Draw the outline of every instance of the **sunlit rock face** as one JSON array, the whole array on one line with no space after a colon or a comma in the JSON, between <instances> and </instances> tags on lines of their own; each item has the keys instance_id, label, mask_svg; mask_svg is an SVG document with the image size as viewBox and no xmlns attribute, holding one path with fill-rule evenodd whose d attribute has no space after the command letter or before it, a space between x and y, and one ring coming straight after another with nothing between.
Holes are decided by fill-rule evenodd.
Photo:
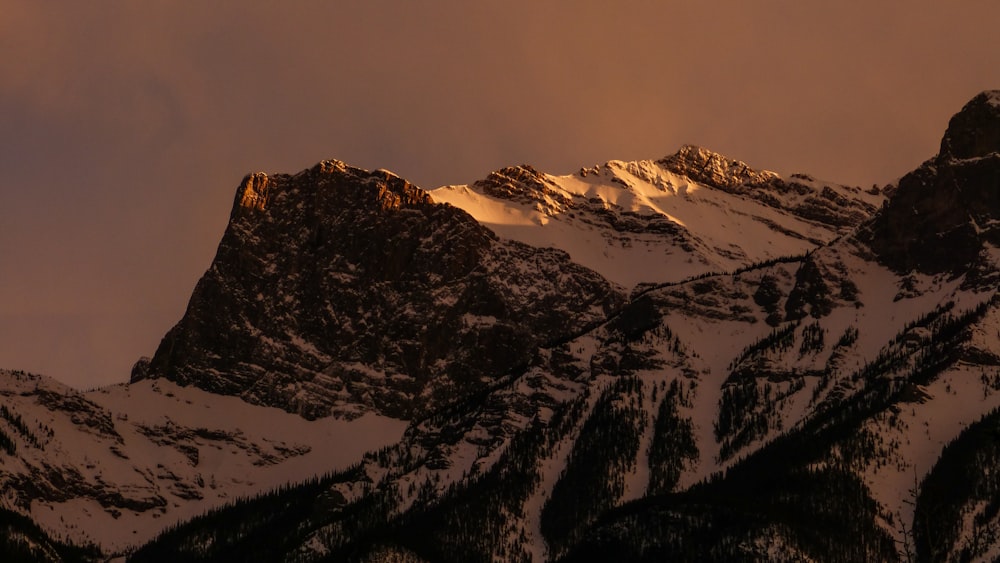
<instances>
[{"instance_id":1,"label":"sunlit rock face","mask_svg":"<svg viewBox=\"0 0 1000 563\"><path fill-rule=\"evenodd\" d=\"M268 193L268 176L262 172L258 172L249 175L244 179L236 196L237 203L234 207L234 211L240 209L251 209L262 211L266 208Z\"/></svg>"},{"instance_id":2,"label":"sunlit rock face","mask_svg":"<svg viewBox=\"0 0 1000 563\"><path fill-rule=\"evenodd\" d=\"M572 200L565 194L543 173L528 165L506 167L492 172L484 179L475 182L474 187L489 196L515 202L536 205L538 210L553 214L564 212L572 205Z\"/></svg>"},{"instance_id":3,"label":"sunlit rock face","mask_svg":"<svg viewBox=\"0 0 1000 563\"><path fill-rule=\"evenodd\" d=\"M620 290L595 273L571 262L564 252L502 241L462 210L433 203L426 192L385 171L370 172L328 160L296 175L250 175L239 185L230 222L211 267L197 285L184 317L166 336L152 359L136 366L135 378L160 377L288 410L312 419L331 415L352 418L370 410L403 418L482 388L497 377L531 360L534 349L542 342L573 333L604 317L623 300Z\"/></svg>"},{"instance_id":4,"label":"sunlit rock face","mask_svg":"<svg viewBox=\"0 0 1000 563\"><path fill-rule=\"evenodd\" d=\"M673 155L661 159L658 163L668 169L710 186L726 189L732 189L741 186L758 186L779 178L778 174L770 171L759 171L750 167L747 163L729 158L704 148L692 145L686 145Z\"/></svg>"}]
</instances>

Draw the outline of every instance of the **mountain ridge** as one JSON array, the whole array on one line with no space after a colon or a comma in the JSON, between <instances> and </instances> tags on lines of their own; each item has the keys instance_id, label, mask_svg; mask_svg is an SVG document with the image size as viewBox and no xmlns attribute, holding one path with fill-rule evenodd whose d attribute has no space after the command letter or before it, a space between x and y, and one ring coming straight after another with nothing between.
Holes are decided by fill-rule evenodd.
<instances>
[{"instance_id":1,"label":"mountain ridge","mask_svg":"<svg viewBox=\"0 0 1000 563\"><path fill-rule=\"evenodd\" d=\"M174 475L156 490L169 508L185 493L205 494L192 473L212 450L214 435L195 418L136 426L140 402L190 404L193 413L215 400L253 416L267 405L289 421L332 426L393 418L401 431L324 476L221 508L171 529L129 555L135 561L168 560L446 561L735 560L938 560L1000 557L1000 473L977 471L976 463L997 464L1000 452L990 438L1000 417L1000 247L996 234L1000 198L1000 93L990 90L972 99L950 122L938 153L884 193L755 170L745 164L693 146L658 161L611 162L566 176L552 176L526 166L504 168L473 184L424 191L385 171L368 172L331 160L294 175L249 174L237 187L230 226L184 317L149 361L137 364L131 385L88 395L93 417L65 408L78 399L11 387L19 420L67 419L56 433L123 447L142 437L171 454ZM279 450L295 454L282 430L263 441L242 428L246 440L233 459ZM0 427L21 448L33 451L10 416ZM8 456L0 458L0 479L18 476ZM110 482L98 472L91 483Z\"/></svg>"},{"instance_id":2,"label":"mountain ridge","mask_svg":"<svg viewBox=\"0 0 1000 563\"><path fill-rule=\"evenodd\" d=\"M541 247L565 249L573 259L629 289L641 284L675 282L706 273L735 270L757 262L802 253L848 232L876 210L885 197L878 191L819 182L805 175L794 175L785 181L772 172L759 172L742 163L697 147L686 146L670 157L654 161L611 161L563 177L543 173L527 165L504 168L468 186L446 186L429 191L434 199L461 207L501 236Z\"/></svg>"},{"instance_id":3,"label":"mountain ridge","mask_svg":"<svg viewBox=\"0 0 1000 563\"><path fill-rule=\"evenodd\" d=\"M466 479L460 440L441 443L439 430L415 428L408 444L425 444L424 462L390 463L399 479L411 479L465 492L392 501L380 518L397 524L369 530L378 540L352 540L339 522L365 503L364 496L345 506L341 516L305 521L316 531L295 541L313 542L323 530L339 530L315 556L331 558L359 551L375 558L390 554L414 560L465 560L491 553L517 560L594 560L603 557L729 559L734 556L825 559L832 553L849 560L891 560L905 556L904 544L926 557L943 549L906 530L926 522L925 512L906 503L913 462L924 471L935 463L932 444L946 443L999 403L995 389L963 363L996 346L988 336L997 323L995 288L987 281L998 266L986 239L954 263L972 268L967 272L893 271L893 256L880 251L886 233L865 225L857 236L843 236L795 260L779 260L729 274L711 274L644 290L605 326L545 353L545 360L514 381L562 375L566 381L550 388L573 389L570 380L586 387L565 399L553 418L522 426L522 436L540 435L557 444L526 465L512 461L532 450L511 441L506 454L481 452L476 457L494 467L478 479ZM457 532L458 515L505 531L476 539ZM953 552L991 553L999 547L987 541L972 547L962 529L950 539ZM506 519L469 499L479 495L502 499L522 520ZM718 520L732 506L718 500L727 496L761 507L733 520ZM493 471L528 479L527 489L489 485ZM834 513L824 539L811 533L808 523ZM807 444L814 436L817 443L790 457L783 443ZM813 495L832 488L844 492L845 503ZM380 486L382 503L395 497L391 478ZM669 401L650 398L650 388L668 390ZM905 429L918 425L929 432L919 439ZM631 516L624 520L611 509L620 502ZM642 487L644 470L660 475ZM957 406L970 399L985 406L970 409ZM799 504L773 504L787 494ZM780 483L802 483L797 490L782 490ZM574 501L584 489L593 501ZM618 428L610 437L600 427Z\"/></svg>"},{"instance_id":4,"label":"mountain ridge","mask_svg":"<svg viewBox=\"0 0 1000 563\"><path fill-rule=\"evenodd\" d=\"M354 416L370 410L399 417L432 407L437 395L459 395L484 383L487 373L502 373L522 362L543 333L548 338L576 330L602 317L624 297L600 276L570 262L564 253L501 240L458 208L433 204L428 193L385 171L367 172L332 160L295 175L249 176L240 184L231 221L211 267L196 288L184 318L167 335L150 362L133 370L137 377L161 377L297 412L306 417ZM559 300L561 294L577 295L572 303Z\"/></svg>"}]
</instances>

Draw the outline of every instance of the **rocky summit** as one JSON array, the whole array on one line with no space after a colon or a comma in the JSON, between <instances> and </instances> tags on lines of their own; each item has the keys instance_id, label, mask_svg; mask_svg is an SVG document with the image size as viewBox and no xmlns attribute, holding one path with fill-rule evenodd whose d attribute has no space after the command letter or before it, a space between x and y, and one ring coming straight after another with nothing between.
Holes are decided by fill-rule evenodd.
<instances>
[{"instance_id":1,"label":"rocky summit","mask_svg":"<svg viewBox=\"0 0 1000 563\"><path fill-rule=\"evenodd\" d=\"M1000 91L990 91L977 96L952 118L942 141L940 153L900 180L896 194L866 232L866 237L881 260L900 272L917 271L929 273L950 272L958 274L969 269L994 248L1000 245L1000 186Z\"/></svg>"},{"instance_id":2,"label":"rocky summit","mask_svg":"<svg viewBox=\"0 0 1000 563\"><path fill-rule=\"evenodd\" d=\"M293 175L253 173L238 184L231 217L214 261L195 288L186 312L152 356L136 364L129 384L76 392L40 376L0 370L0 484L0 554L25 560L237 561L974 561L1000 559L1000 296L1000 93L984 91L950 120L939 153L886 189L846 186L799 174L784 177L692 145L660 160L608 161L559 176L525 165L503 168L474 183L423 190L386 171L368 171L330 160Z\"/></svg>"},{"instance_id":3,"label":"rocky summit","mask_svg":"<svg viewBox=\"0 0 1000 563\"><path fill-rule=\"evenodd\" d=\"M1000 150L1000 90L984 91L975 97L958 113L951 119L941 143L939 159L951 159L962 160L988 156Z\"/></svg>"},{"instance_id":4,"label":"rocky summit","mask_svg":"<svg viewBox=\"0 0 1000 563\"><path fill-rule=\"evenodd\" d=\"M275 406L312 418L331 416L352 418L369 411L402 418L417 416L486 388L499 377L526 364L540 343L566 338L603 319L623 302L622 292L595 273L573 263L565 253L501 240L460 209L434 204L428 193L385 171L370 172L328 160L297 175L250 175L239 185L230 223L211 267L197 285L183 319L165 337L153 358L136 366L132 381L158 377L220 393L237 395L257 404Z\"/></svg>"}]
</instances>

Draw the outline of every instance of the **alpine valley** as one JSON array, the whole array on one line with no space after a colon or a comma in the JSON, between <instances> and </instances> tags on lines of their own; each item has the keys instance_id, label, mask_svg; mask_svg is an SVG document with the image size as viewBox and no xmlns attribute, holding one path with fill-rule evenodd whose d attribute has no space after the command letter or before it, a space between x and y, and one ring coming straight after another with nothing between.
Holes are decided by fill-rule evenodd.
<instances>
[{"instance_id":1,"label":"alpine valley","mask_svg":"<svg viewBox=\"0 0 1000 563\"><path fill-rule=\"evenodd\" d=\"M863 188L833 184L800 173L784 177L691 145L661 160L607 162L558 177L525 165L497 170L476 183L425 191L384 170L366 171L331 159L294 175L253 173L242 180L216 258L195 288L186 312L151 357L138 360L128 383L82 392L37 374L0 370L0 560L9 561L567 561L992 561L1000 555L1000 90L977 95L950 121L937 154L891 186Z\"/></svg>"}]
</instances>

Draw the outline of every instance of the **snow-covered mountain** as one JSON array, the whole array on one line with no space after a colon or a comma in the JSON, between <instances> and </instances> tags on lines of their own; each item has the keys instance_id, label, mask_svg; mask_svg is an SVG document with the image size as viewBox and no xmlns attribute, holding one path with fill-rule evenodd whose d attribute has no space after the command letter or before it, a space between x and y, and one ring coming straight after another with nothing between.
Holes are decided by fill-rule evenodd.
<instances>
[{"instance_id":1,"label":"snow-covered mountain","mask_svg":"<svg viewBox=\"0 0 1000 563\"><path fill-rule=\"evenodd\" d=\"M630 289L641 283L677 282L700 274L730 271L775 258L799 255L846 233L872 215L886 198L876 187L868 190L817 181L806 175L794 175L786 180L772 172L752 170L748 165L698 147L686 146L675 154L657 161L609 162L562 176L541 173L529 166L505 168L470 186L446 186L430 192L435 201L446 202L463 209L500 236L540 247L553 247L566 251L573 261L601 273L606 278Z\"/></svg>"},{"instance_id":2,"label":"snow-covered mountain","mask_svg":"<svg viewBox=\"0 0 1000 563\"><path fill-rule=\"evenodd\" d=\"M236 398L206 392L194 387L181 387L167 380L149 380L81 393L40 375L0 370L0 480L5 508L28 514L41 527L77 544L93 543L111 552L146 542L161 530L213 507L352 465L367 451L393 443L401 437L406 423L372 413L352 420L328 418L312 422L278 409L252 405Z\"/></svg>"},{"instance_id":3,"label":"snow-covered mountain","mask_svg":"<svg viewBox=\"0 0 1000 563\"><path fill-rule=\"evenodd\" d=\"M476 183L425 192L384 171L368 172L331 160L295 175L249 175L239 187L229 228L185 315L151 358L138 362L130 384L80 394L34 375L0 373L6 412L0 430L12 447L0 459L7 508L27 514L54 537L99 540L107 547L137 543L183 517L275 486L308 480L207 514L168 531L130 555L135 560L457 561L730 560L991 560L1000 556L1000 297L1000 92L984 92L951 119L939 153L887 190L850 188L795 175L786 179L692 146L659 161L613 162L560 177L525 166L503 169Z\"/></svg>"}]
</instances>

